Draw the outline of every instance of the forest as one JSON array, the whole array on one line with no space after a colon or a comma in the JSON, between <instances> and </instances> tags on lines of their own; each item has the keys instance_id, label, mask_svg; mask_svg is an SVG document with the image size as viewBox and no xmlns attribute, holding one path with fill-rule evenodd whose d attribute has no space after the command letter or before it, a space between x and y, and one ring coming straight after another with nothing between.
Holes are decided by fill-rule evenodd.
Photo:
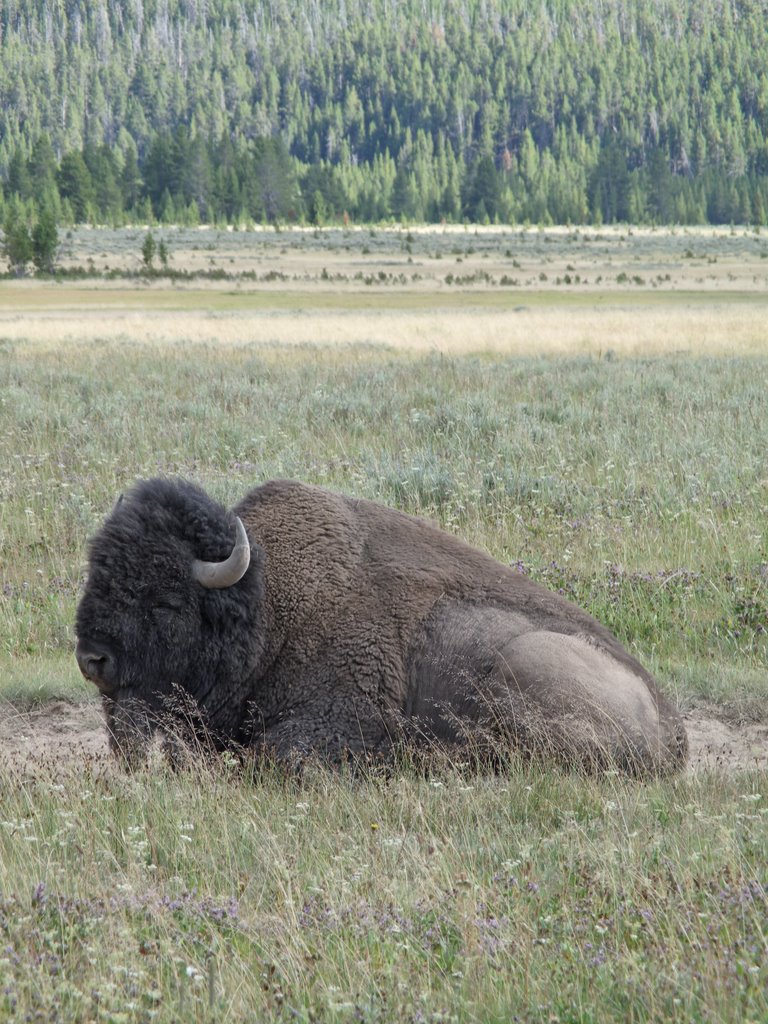
<instances>
[{"instance_id":1,"label":"forest","mask_svg":"<svg viewBox=\"0 0 768 1024\"><path fill-rule=\"evenodd\" d=\"M43 214L57 223L301 223L402 221L504 223L768 223L768 22L763 0L450 0L3 0L0 11L0 216L34 225Z\"/></svg>"}]
</instances>

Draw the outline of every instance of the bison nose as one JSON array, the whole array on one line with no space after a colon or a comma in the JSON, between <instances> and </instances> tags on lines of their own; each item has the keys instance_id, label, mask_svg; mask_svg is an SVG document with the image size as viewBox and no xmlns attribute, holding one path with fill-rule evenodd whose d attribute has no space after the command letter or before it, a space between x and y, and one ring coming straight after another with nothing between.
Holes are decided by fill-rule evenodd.
<instances>
[{"instance_id":1,"label":"bison nose","mask_svg":"<svg viewBox=\"0 0 768 1024\"><path fill-rule=\"evenodd\" d=\"M79 641L75 653L78 664L83 675L102 690L110 690L114 684L115 660L108 652L98 650Z\"/></svg>"}]
</instances>

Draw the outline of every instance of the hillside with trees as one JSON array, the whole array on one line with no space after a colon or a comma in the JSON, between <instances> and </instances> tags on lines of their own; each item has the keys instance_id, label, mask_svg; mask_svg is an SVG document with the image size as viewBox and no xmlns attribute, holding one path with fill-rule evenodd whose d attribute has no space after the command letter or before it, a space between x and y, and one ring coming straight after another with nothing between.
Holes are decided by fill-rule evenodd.
<instances>
[{"instance_id":1,"label":"hillside with trees","mask_svg":"<svg viewBox=\"0 0 768 1024\"><path fill-rule=\"evenodd\" d=\"M0 171L2 215L35 223L43 210L58 223L148 221L185 223L210 222L378 220L509 222L768 223L768 16L760 0L458 0L6 0L0 6Z\"/></svg>"}]
</instances>

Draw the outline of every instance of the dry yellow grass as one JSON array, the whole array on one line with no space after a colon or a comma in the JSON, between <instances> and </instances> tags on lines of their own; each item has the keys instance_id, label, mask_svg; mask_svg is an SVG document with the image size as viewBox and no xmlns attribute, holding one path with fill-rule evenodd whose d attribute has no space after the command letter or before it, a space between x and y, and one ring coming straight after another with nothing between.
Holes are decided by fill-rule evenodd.
<instances>
[{"instance_id":1,"label":"dry yellow grass","mask_svg":"<svg viewBox=\"0 0 768 1024\"><path fill-rule=\"evenodd\" d=\"M438 226L329 228L321 230L293 227L276 232L270 228L236 232L207 227L192 229L154 227L151 231L168 245L171 269L195 273L223 271L232 274L281 275L277 288L303 290L325 273L334 278L333 289L359 288L354 275L404 274L410 291L445 290L445 277L485 273L496 278L513 277L522 288L541 288L541 272L551 284L568 274L579 277L579 289L598 288L602 291L625 291L627 284L617 280L623 271L636 291L635 274L643 278L645 287L657 285L669 290L748 290L768 294L767 244L757 230L722 228L653 229L622 226L574 229L563 227L540 228L448 225ZM115 230L80 228L68 234L60 263L81 270L136 272L141 269L141 245L147 227Z\"/></svg>"},{"instance_id":2,"label":"dry yellow grass","mask_svg":"<svg viewBox=\"0 0 768 1024\"><path fill-rule=\"evenodd\" d=\"M278 308L229 310L135 308L133 301L110 309L47 308L44 312L18 311L0 313L0 337L30 341L36 350L114 339L135 343L170 344L180 341L231 346L257 344L343 346L362 344L391 346L416 352L435 351L451 354L483 351L512 355L549 354L605 354L609 350L618 356L651 355L687 351L703 354L757 354L768 350L768 311L764 303L681 304L605 305L601 308L558 305L511 309L484 308L467 295L465 308L443 309L436 300L435 308L397 309L397 296L390 296L393 310L323 309L288 311Z\"/></svg>"},{"instance_id":3,"label":"dry yellow grass","mask_svg":"<svg viewBox=\"0 0 768 1024\"><path fill-rule=\"evenodd\" d=\"M31 342L37 351L102 339L163 345L178 342L227 345L328 346L372 345L455 354L480 351L507 355L606 354L633 356L688 351L704 354L759 354L768 348L768 245L758 233L741 230L642 231L614 228L587 231L447 228L257 232L153 229L168 242L173 270L198 274L209 271L222 279L125 277L52 282L29 280L0 282L0 337ZM136 272L144 228L118 231L79 230L66 240L63 266Z\"/></svg>"}]
</instances>

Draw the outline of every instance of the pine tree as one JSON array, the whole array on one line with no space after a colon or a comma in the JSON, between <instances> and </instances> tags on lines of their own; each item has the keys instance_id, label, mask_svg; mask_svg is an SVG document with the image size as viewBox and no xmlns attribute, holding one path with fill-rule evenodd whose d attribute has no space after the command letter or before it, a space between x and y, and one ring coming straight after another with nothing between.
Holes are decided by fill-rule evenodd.
<instances>
[{"instance_id":1,"label":"pine tree","mask_svg":"<svg viewBox=\"0 0 768 1024\"><path fill-rule=\"evenodd\" d=\"M29 170L28 162L24 156L21 148L17 146L12 155L8 166L5 192L8 197L17 196L23 199L29 198L32 194L32 180Z\"/></svg>"},{"instance_id":2,"label":"pine tree","mask_svg":"<svg viewBox=\"0 0 768 1024\"><path fill-rule=\"evenodd\" d=\"M142 245L141 250L143 269L147 272L153 271L153 262L156 251L156 244L151 230L145 235Z\"/></svg>"},{"instance_id":3,"label":"pine tree","mask_svg":"<svg viewBox=\"0 0 768 1024\"><path fill-rule=\"evenodd\" d=\"M124 162L119 182L122 198L122 207L128 211L136 211L141 193L142 181L135 144L132 143L125 151Z\"/></svg>"},{"instance_id":4,"label":"pine tree","mask_svg":"<svg viewBox=\"0 0 768 1024\"><path fill-rule=\"evenodd\" d=\"M330 215L368 216L451 217L470 216L608 220L759 217L768 171L768 76L759 57L768 50L768 21L761 2L704 0L694 8L683 0L607 0L592 6L565 0L482 0L455 5L417 0L351 0L323 5L249 0L245 3L174 0L152 2L16 0L0 27L0 172L3 194L49 208L57 218L123 220L126 211L178 219L306 216L319 191ZM323 187L297 193L296 181L325 160L344 194L340 210ZM484 157L500 167L497 196L479 162ZM393 167L382 177L380 160ZM83 158L90 182L75 157Z\"/></svg>"},{"instance_id":5,"label":"pine tree","mask_svg":"<svg viewBox=\"0 0 768 1024\"><path fill-rule=\"evenodd\" d=\"M625 154L620 144L612 140L608 145L601 149L599 159L590 177L588 192L589 204L593 217L599 215L602 222L610 223L629 220L629 173Z\"/></svg>"},{"instance_id":6,"label":"pine tree","mask_svg":"<svg viewBox=\"0 0 768 1024\"><path fill-rule=\"evenodd\" d=\"M477 163L470 181L464 205L465 216L482 224L486 219L492 221L496 219L499 211L500 189L500 183L493 159L489 156L483 156Z\"/></svg>"},{"instance_id":7,"label":"pine tree","mask_svg":"<svg viewBox=\"0 0 768 1024\"><path fill-rule=\"evenodd\" d=\"M38 273L50 274L54 272L59 248L59 238L55 218L49 210L43 208L31 234L31 258Z\"/></svg>"},{"instance_id":8,"label":"pine tree","mask_svg":"<svg viewBox=\"0 0 768 1024\"><path fill-rule=\"evenodd\" d=\"M44 133L38 137L33 146L28 165L30 182L35 196L39 197L51 191L55 186L57 164L55 154L48 135Z\"/></svg>"},{"instance_id":9,"label":"pine tree","mask_svg":"<svg viewBox=\"0 0 768 1024\"><path fill-rule=\"evenodd\" d=\"M0 244L0 253L8 262L10 272L17 276L23 276L33 255L32 239L26 219L16 210L10 209L7 214L3 226L3 238Z\"/></svg>"},{"instance_id":10,"label":"pine tree","mask_svg":"<svg viewBox=\"0 0 768 1024\"><path fill-rule=\"evenodd\" d=\"M76 221L81 223L87 220L89 206L93 202L94 194L93 183L90 172L81 153L77 152L72 152L64 155L57 173L57 180L59 192L62 198L69 200L75 216Z\"/></svg>"}]
</instances>

